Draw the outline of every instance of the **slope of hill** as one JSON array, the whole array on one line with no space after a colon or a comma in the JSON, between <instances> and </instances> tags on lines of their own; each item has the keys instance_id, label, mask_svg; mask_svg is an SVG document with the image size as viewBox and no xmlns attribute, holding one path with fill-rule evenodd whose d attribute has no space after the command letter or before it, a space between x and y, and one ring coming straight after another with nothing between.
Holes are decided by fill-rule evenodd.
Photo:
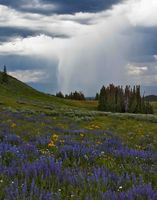
<instances>
[{"instance_id":1,"label":"slope of hill","mask_svg":"<svg viewBox=\"0 0 157 200\"><path fill-rule=\"evenodd\" d=\"M73 108L77 107L90 110L95 110L97 105L97 102L89 103L88 101L84 102L67 100L58 98L52 95L47 94L40 92L36 90L24 83L11 76L8 75L8 83L0 83L0 105L1 105L14 108L31 108L35 109L36 108L40 110L40 109L44 109L44 110L49 108L53 111L53 106L60 108L69 108L69 107ZM0 81L2 77L2 74L0 71Z\"/></svg>"}]
</instances>

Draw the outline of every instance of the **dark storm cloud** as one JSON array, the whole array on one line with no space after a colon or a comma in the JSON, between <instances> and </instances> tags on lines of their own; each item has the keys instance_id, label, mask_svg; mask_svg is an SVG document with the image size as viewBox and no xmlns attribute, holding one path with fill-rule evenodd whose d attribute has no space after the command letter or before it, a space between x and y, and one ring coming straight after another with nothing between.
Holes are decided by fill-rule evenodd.
<instances>
[{"instance_id":1,"label":"dark storm cloud","mask_svg":"<svg viewBox=\"0 0 157 200\"><path fill-rule=\"evenodd\" d=\"M66 13L85 12L98 12L109 8L113 6L112 5L116 4L122 1L123 0L74 0L76 1L72 0L43 0L39 1L40 3L44 5L46 4L53 5L57 5L56 9L42 9L42 6L41 8L25 7L22 5L27 5L27 4L32 1L24 0L1 0L0 3L0 4L9 6L14 8L20 10L46 14L48 15L54 13Z\"/></svg>"},{"instance_id":2,"label":"dark storm cloud","mask_svg":"<svg viewBox=\"0 0 157 200\"><path fill-rule=\"evenodd\" d=\"M22 70L28 69L28 70L33 68L34 69L39 69L43 68L44 65L45 67L45 60L37 58L32 58L27 56L15 55L2 55L4 56L0 56L0 63L1 69L5 63L5 65L6 65L9 71Z\"/></svg>"},{"instance_id":3,"label":"dark storm cloud","mask_svg":"<svg viewBox=\"0 0 157 200\"><path fill-rule=\"evenodd\" d=\"M141 63L147 63L147 62L151 63L156 62L156 60L154 56L155 55L143 55L141 56L137 55L133 57L132 58L130 61L130 62Z\"/></svg>"},{"instance_id":4,"label":"dark storm cloud","mask_svg":"<svg viewBox=\"0 0 157 200\"><path fill-rule=\"evenodd\" d=\"M31 36L35 34L36 33L30 30L21 28L7 27L0 27L0 42L4 42L9 40L10 39L14 37L20 37L18 36L22 37L26 37Z\"/></svg>"},{"instance_id":5,"label":"dark storm cloud","mask_svg":"<svg viewBox=\"0 0 157 200\"><path fill-rule=\"evenodd\" d=\"M0 4L4 5L8 5L13 6L18 5L18 1L19 3L23 1L21 0L1 0L0 3Z\"/></svg>"},{"instance_id":6,"label":"dark storm cloud","mask_svg":"<svg viewBox=\"0 0 157 200\"><path fill-rule=\"evenodd\" d=\"M0 43L9 41L10 40L13 38L18 37L26 38L26 37L39 35L42 34L46 34L46 35L51 37L54 38L69 38L69 35L63 34L52 33L42 30L38 31L36 30L32 30L24 28L7 27L0 27Z\"/></svg>"},{"instance_id":7,"label":"dark storm cloud","mask_svg":"<svg viewBox=\"0 0 157 200\"><path fill-rule=\"evenodd\" d=\"M60 5L60 11L58 12L66 13L83 12L96 12L104 10L109 8L114 4L116 4L120 2L120 0L75 0L77 1L71 0L46 0L43 2L56 3Z\"/></svg>"},{"instance_id":8,"label":"dark storm cloud","mask_svg":"<svg viewBox=\"0 0 157 200\"><path fill-rule=\"evenodd\" d=\"M143 47L142 52L144 55L152 55L157 54L157 36L156 38L157 34L157 27L149 27L145 28L143 27L139 27L141 28L137 29L140 33L143 38L144 38L144 43Z\"/></svg>"},{"instance_id":9,"label":"dark storm cloud","mask_svg":"<svg viewBox=\"0 0 157 200\"><path fill-rule=\"evenodd\" d=\"M128 60L131 62L141 63L145 63L150 62L152 63L156 61L155 57L153 56L157 54L157 36L156 38L157 32L157 27L137 27L127 30L127 34L133 37L134 38L131 42L130 46L131 46Z\"/></svg>"}]
</instances>

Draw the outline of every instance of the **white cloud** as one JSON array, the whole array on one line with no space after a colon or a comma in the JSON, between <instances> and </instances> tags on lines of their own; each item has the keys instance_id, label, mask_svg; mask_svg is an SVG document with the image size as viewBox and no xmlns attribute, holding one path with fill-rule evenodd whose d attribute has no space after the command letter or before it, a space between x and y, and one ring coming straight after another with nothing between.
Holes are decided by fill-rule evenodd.
<instances>
[{"instance_id":1,"label":"white cloud","mask_svg":"<svg viewBox=\"0 0 157 200\"><path fill-rule=\"evenodd\" d=\"M154 55L154 57L157 61L157 55Z\"/></svg>"},{"instance_id":2,"label":"white cloud","mask_svg":"<svg viewBox=\"0 0 157 200\"><path fill-rule=\"evenodd\" d=\"M131 63L126 66L126 72L129 76L129 79L127 79L132 81L128 83L131 84L135 84L133 83L144 85L144 86L155 85L157 84L157 63L149 63L149 66L144 65L140 64L142 65L132 64Z\"/></svg>"},{"instance_id":3,"label":"white cloud","mask_svg":"<svg viewBox=\"0 0 157 200\"><path fill-rule=\"evenodd\" d=\"M130 10L128 14L128 18L129 18L131 23L136 26L157 26L157 1L155 0L134 0L129 2L130 6Z\"/></svg>"},{"instance_id":4,"label":"white cloud","mask_svg":"<svg viewBox=\"0 0 157 200\"><path fill-rule=\"evenodd\" d=\"M148 71L148 67L146 66L139 66L131 64L128 64L127 67L128 74L132 76L139 76L143 75Z\"/></svg>"},{"instance_id":5,"label":"white cloud","mask_svg":"<svg viewBox=\"0 0 157 200\"><path fill-rule=\"evenodd\" d=\"M34 70L15 70L17 71L12 71L8 72L8 74L26 83L36 83L44 81L47 77L47 75L44 71Z\"/></svg>"},{"instance_id":6,"label":"white cloud","mask_svg":"<svg viewBox=\"0 0 157 200\"><path fill-rule=\"evenodd\" d=\"M43 34L39 35L25 38L15 38L8 42L4 43L1 45L0 46L0 54L3 55L9 54L20 55L29 55L31 56L36 55L49 58L49 57L53 57L54 53L55 53L54 49L54 45L55 45L57 39L54 39L50 37Z\"/></svg>"},{"instance_id":7,"label":"white cloud","mask_svg":"<svg viewBox=\"0 0 157 200\"><path fill-rule=\"evenodd\" d=\"M52 4L44 3L43 3L39 0L30 0L32 1L27 1L27 3L21 5L20 7L26 9L38 9L47 11L52 10L54 10L58 8L58 6L54 4L50 3Z\"/></svg>"}]
</instances>

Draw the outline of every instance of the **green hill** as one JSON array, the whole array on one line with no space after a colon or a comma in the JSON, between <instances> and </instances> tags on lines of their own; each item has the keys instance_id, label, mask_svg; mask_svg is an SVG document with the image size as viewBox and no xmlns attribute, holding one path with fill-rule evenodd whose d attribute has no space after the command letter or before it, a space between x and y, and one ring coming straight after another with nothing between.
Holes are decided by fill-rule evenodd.
<instances>
[{"instance_id":1,"label":"green hill","mask_svg":"<svg viewBox=\"0 0 157 200\"><path fill-rule=\"evenodd\" d=\"M17 97L22 96L20 97L24 96L26 97L35 96L40 96L42 95L43 97L43 94L32 88L26 84L20 81L13 77L8 75L8 83L1 83L0 86L0 95L5 95L17 98ZM0 73L0 81L2 78L2 73Z\"/></svg>"},{"instance_id":2,"label":"green hill","mask_svg":"<svg viewBox=\"0 0 157 200\"><path fill-rule=\"evenodd\" d=\"M62 108L73 108L77 107L90 110L95 110L97 105L97 102L92 101L88 102L89 101L82 101L84 102L77 101L67 100L55 97L55 96L43 93L36 90L24 83L11 76L8 75L8 83L0 83L0 103L1 107L9 107L17 109L18 108L22 108L26 109L27 108L31 108L37 110L43 110L41 109L48 110L53 110L53 107L61 109ZM0 71L0 80L2 80L2 74Z\"/></svg>"}]
</instances>

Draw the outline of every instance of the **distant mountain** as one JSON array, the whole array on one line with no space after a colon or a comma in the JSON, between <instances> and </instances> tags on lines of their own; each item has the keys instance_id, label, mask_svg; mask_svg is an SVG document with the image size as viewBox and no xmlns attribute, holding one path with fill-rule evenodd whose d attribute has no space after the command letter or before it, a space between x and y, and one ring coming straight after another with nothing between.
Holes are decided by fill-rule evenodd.
<instances>
[{"instance_id":1,"label":"distant mountain","mask_svg":"<svg viewBox=\"0 0 157 200\"><path fill-rule=\"evenodd\" d=\"M157 95L149 95L145 97L145 100L148 101L157 101Z\"/></svg>"}]
</instances>

